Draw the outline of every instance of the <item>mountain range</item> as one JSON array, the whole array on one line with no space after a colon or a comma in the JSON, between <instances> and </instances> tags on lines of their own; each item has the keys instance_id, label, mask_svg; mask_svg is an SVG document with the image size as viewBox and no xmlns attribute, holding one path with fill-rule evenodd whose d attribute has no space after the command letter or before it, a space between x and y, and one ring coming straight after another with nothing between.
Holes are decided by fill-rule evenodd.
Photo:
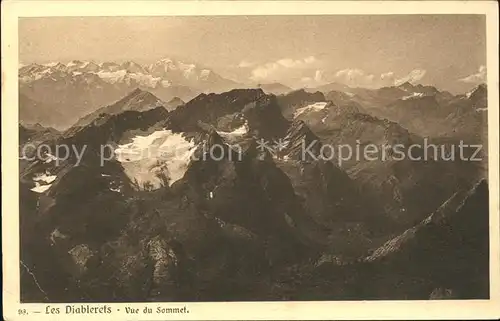
<instances>
[{"instance_id":1,"label":"mountain range","mask_svg":"<svg viewBox=\"0 0 500 321\"><path fill-rule=\"evenodd\" d=\"M221 77L210 69L193 64L166 58L149 65L144 66L131 61L122 63L106 62L98 64L93 62L76 60L66 63L30 64L19 68L20 104L20 109L27 118L20 121L32 121L43 122L47 125L61 129L69 127L81 117L105 105L113 103L135 88L139 88L150 91L166 102L176 97L186 101L194 97L201 92L218 92L237 87L235 82Z\"/></svg>"},{"instance_id":2,"label":"mountain range","mask_svg":"<svg viewBox=\"0 0 500 321\"><path fill-rule=\"evenodd\" d=\"M461 141L485 142L487 88L483 84L463 95L453 95L433 87L407 83L378 89L348 88L331 85L316 89L291 90L279 84L262 85L258 88L243 88L205 68L166 59L150 65L78 62L26 66L20 69L20 161L21 302L74 302L304 300L488 298L488 195L487 162L396 159L390 151L388 159L342 159L341 154L326 160L319 157L325 146L410 145L425 141L451 145ZM72 153L64 158L54 153L58 146L70 146L83 154ZM22 153L27 145L51 147L38 155ZM311 146L311 153L302 158L301 145ZM263 140L280 148L263 148ZM183 89L192 90L190 95L178 95Z\"/></svg>"},{"instance_id":3,"label":"mountain range","mask_svg":"<svg viewBox=\"0 0 500 321\"><path fill-rule=\"evenodd\" d=\"M77 60L64 64L59 62L40 64L35 63L23 66L19 70L19 92L20 122L30 125L38 123L61 130L69 128L81 118L107 105L109 106L137 88L151 93L159 98L169 109L195 98L199 93L217 93L240 88L260 88L267 94L284 95L295 90L280 83L258 84L243 84L224 78L212 70L197 64L169 58L165 58L149 65L143 65L130 61L119 63L111 62L97 63ZM398 86L386 87L377 89L353 88L337 83L326 84L313 89L309 88L304 90L311 93L318 92L323 93L327 99L336 103L355 102L369 114L399 122L411 131L419 132L425 136L446 136L461 124L467 127L471 126L462 122L462 112L478 111L474 117L483 124L486 113L480 113L485 110L486 85L481 85L464 95L454 95L431 86L415 85L407 82ZM430 118L431 123L422 122L424 112L438 113ZM466 108L474 99L479 99L475 109ZM478 133L478 128L468 128L468 134ZM445 122L441 122L442 117L448 117ZM471 94L476 90L478 98ZM439 123L432 123L435 118ZM178 102L172 104L173 99Z\"/></svg>"}]
</instances>

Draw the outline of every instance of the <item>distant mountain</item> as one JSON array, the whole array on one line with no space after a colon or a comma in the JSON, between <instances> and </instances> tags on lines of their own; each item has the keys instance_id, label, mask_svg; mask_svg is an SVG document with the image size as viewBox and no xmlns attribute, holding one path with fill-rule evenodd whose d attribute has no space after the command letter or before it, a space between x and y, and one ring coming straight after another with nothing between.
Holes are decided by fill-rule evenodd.
<instances>
[{"instance_id":1,"label":"distant mountain","mask_svg":"<svg viewBox=\"0 0 500 321\"><path fill-rule=\"evenodd\" d=\"M198 90L202 92L219 92L234 88L237 84L235 82L224 78L214 72L210 69L202 67L192 63L188 63L168 58L164 58L144 68L149 76L160 78L163 86L165 81L166 81L172 84L187 86Z\"/></svg>"},{"instance_id":2,"label":"distant mountain","mask_svg":"<svg viewBox=\"0 0 500 321\"><path fill-rule=\"evenodd\" d=\"M483 129L487 128L486 113L487 90L485 85L481 85L464 95L454 96L445 92L439 92L433 86L430 94L426 94L415 87L416 91L410 96L406 96L389 104L382 110L379 113L384 116L399 123L410 130L423 136L438 137L454 137L464 139L470 142L477 142L482 139Z\"/></svg>"},{"instance_id":3,"label":"distant mountain","mask_svg":"<svg viewBox=\"0 0 500 321\"><path fill-rule=\"evenodd\" d=\"M66 117L63 113L56 109L54 109L40 102L34 100L25 95L26 94L19 93L19 119L20 123L27 125L37 124L42 123L48 126L53 126L57 127L62 123L67 123Z\"/></svg>"},{"instance_id":4,"label":"distant mountain","mask_svg":"<svg viewBox=\"0 0 500 321\"><path fill-rule=\"evenodd\" d=\"M354 98L354 93L347 93L340 91L330 91L326 93L325 94L325 98L330 101L331 101L335 104L341 106L339 105L350 104L352 101L353 96ZM361 105L359 105L359 109L361 109Z\"/></svg>"},{"instance_id":5,"label":"distant mountain","mask_svg":"<svg viewBox=\"0 0 500 321\"><path fill-rule=\"evenodd\" d=\"M40 121L43 125L49 125L58 129L65 129L75 122L81 117L96 110L106 104L117 100L122 97L124 93L124 89L114 84L107 83L94 73L76 74L70 73L64 70L55 69L58 65L55 67L46 67L42 71L38 71L35 75L31 73L28 82L22 74L30 71L29 66L23 67L20 71L20 110L26 109L30 111L31 101L36 102L38 109L33 115L42 115ZM20 115L26 117L29 121L31 113ZM21 99L23 97L27 97L27 99Z\"/></svg>"},{"instance_id":6,"label":"distant mountain","mask_svg":"<svg viewBox=\"0 0 500 321\"><path fill-rule=\"evenodd\" d=\"M137 88L126 96L120 100L113 104L105 107L100 108L94 112L87 115L80 119L74 126L85 126L93 121L98 118L101 114L105 114L112 115L119 114L123 112L128 110L139 111L147 111L147 110L165 106L166 104L152 94L146 91ZM176 103L174 100L174 104Z\"/></svg>"},{"instance_id":7,"label":"distant mountain","mask_svg":"<svg viewBox=\"0 0 500 321\"><path fill-rule=\"evenodd\" d=\"M49 127L45 127L37 123L35 124L19 124L20 144L23 144L35 140L41 140L40 136L44 136L48 135L50 136L60 134L56 129Z\"/></svg>"},{"instance_id":8,"label":"distant mountain","mask_svg":"<svg viewBox=\"0 0 500 321\"><path fill-rule=\"evenodd\" d=\"M35 151L34 148L40 143L45 141L49 141L57 137L60 133L56 129L49 127L45 127L37 123L35 124L19 124L19 143L20 151L22 150L24 145L28 143L32 144L34 147L30 148L30 150L26 149L26 152L30 152L30 155L26 155L24 156L32 157Z\"/></svg>"},{"instance_id":9,"label":"distant mountain","mask_svg":"<svg viewBox=\"0 0 500 321\"><path fill-rule=\"evenodd\" d=\"M75 60L65 64L59 62L41 65L35 63L24 66L19 69L20 83L25 84L31 83L41 79L50 79L56 81L67 76L96 75L106 83L132 85L148 88L166 87L175 86L185 86L204 91L212 91L223 90L235 85L235 83L220 76L211 70L192 63L188 63L168 58L165 58L152 64L143 66L132 61L128 61L120 64L112 62L106 62L98 64L92 62Z\"/></svg>"},{"instance_id":10,"label":"distant mountain","mask_svg":"<svg viewBox=\"0 0 500 321\"><path fill-rule=\"evenodd\" d=\"M167 108L167 110L172 110L186 103L181 99L178 97L174 97L165 104L165 108Z\"/></svg>"},{"instance_id":11,"label":"distant mountain","mask_svg":"<svg viewBox=\"0 0 500 321\"><path fill-rule=\"evenodd\" d=\"M240 86L233 81L223 78L211 70L192 63L188 63L172 59L166 58L149 65L144 66L131 61L122 63L106 62L98 64L87 61L72 61L68 63L30 64L19 68L19 85L21 94L38 104L46 106L40 113L44 116L39 120L45 124L45 118L51 117L56 119L48 119L46 125L54 126L63 129L75 122L81 117L117 100L135 88L139 88L150 91L164 101L169 101L176 96L185 101L203 92L221 92ZM30 104L26 103L27 107L22 107L28 110Z\"/></svg>"},{"instance_id":12,"label":"distant mountain","mask_svg":"<svg viewBox=\"0 0 500 321\"><path fill-rule=\"evenodd\" d=\"M328 149L323 149L323 153L341 166L358 185L367 198L372 198L370 202L377 203L385 208L382 211L390 215L398 222L402 224L410 224L419 218L421 211L427 212L439 205L445 199L451 195L457 186L463 186L479 176L479 168L475 162L463 162L458 160L447 165L445 160L424 162L413 161L407 157L401 160L394 160L391 151L383 148L393 149L396 145L405 150L413 145L424 146L423 138L410 132L396 122L376 117L359 110L356 102L344 103L337 105L328 102L309 105L298 110L295 114L295 120L304 122L319 139L322 143L332 147ZM375 160L364 157L363 151L370 144L377 146ZM453 142L441 142L435 141L436 145L440 143L448 149ZM421 147L417 153L425 152ZM426 142L430 145L434 140ZM420 201L426 200L425 205Z\"/></svg>"},{"instance_id":13,"label":"distant mountain","mask_svg":"<svg viewBox=\"0 0 500 321\"><path fill-rule=\"evenodd\" d=\"M319 91L325 93L332 91L350 92L352 88L344 84L338 83L333 82L328 84L322 85L321 86L309 89L305 89L308 91L313 92Z\"/></svg>"},{"instance_id":14,"label":"distant mountain","mask_svg":"<svg viewBox=\"0 0 500 321\"><path fill-rule=\"evenodd\" d=\"M396 87L406 92L415 93L421 93L424 95L434 95L440 92L438 89L432 86L425 86L421 84L416 84L416 85L409 82L406 82Z\"/></svg>"},{"instance_id":15,"label":"distant mountain","mask_svg":"<svg viewBox=\"0 0 500 321\"><path fill-rule=\"evenodd\" d=\"M367 110L371 109L375 112L387 105L398 100L407 100L416 99L420 97L435 96L439 101L451 99L454 96L450 93L445 91L440 91L436 88L432 86L426 86L419 84L415 85L409 82L407 82L398 86L380 87L382 88L371 89L359 87L353 88L338 86L327 87L329 86L318 87L317 89L325 94L325 96L330 96L332 101L339 100L344 102L348 100L354 101L362 105Z\"/></svg>"},{"instance_id":16,"label":"distant mountain","mask_svg":"<svg viewBox=\"0 0 500 321\"><path fill-rule=\"evenodd\" d=\"M318 91L314 92L309 92L304 89L300 89L298 90L292 91L282 95L278 96L278 104L279 104L284 117L290 120L292 120L294 116L298 109L303 108L307 106L312 104L326 101L324 94Z\"/></svg>"},{"instance_id":17,"label":"distant mountain","mask_svg":"<svg viewBox=\"0 0 500 321\"><path fill-rule=\"evenodd\" d=\"M59 137L60 133L56 129L49 127L48 128L44 127L38 123L34 124L19 124L19 165L20 173L24 171L26 167L30 166L31 162L37 157L37 147L43 143L55 141Z\"/></svg>"},{"instance_id":18,"label":"distant mountain","mask_svg":"<svg viewBox=\"0 0 500 321\"><path fill-rule=\"evenodd\" d=\"M259 84L258 87L260 88L266 93L278 95L285 94L293 90L291 88L280 83L270 83L268 84Z\"/></svg>"},{"instance_id":19,"label":"distant mountain","mask_svg":"<svg viewBox=\"0 0 500 321\"><path fill-rule=\"evenodd\" d=\"M467 93L466 92L465 97L471 105L473 109L474 109L479 112L484 111L487 109L487 93L488 95L487 89L487 85L485 84L480 84ZM463 95L458 97L463 98Z\"/></svg>"},{"instance_id":20,"label":"distant mountain","mask_svg":"<svg viewBox=\"0 0 500 321\"><path fill-rule=\"evenodd\" d=\"M477 142L480 138L476 135L482 135L486 122L484 118L486 109L487 94L486 85L480 85L464 95L454 95L446 91L442 91L432 86L428 86L406 82L398 86L383 87L378 89L352 88L346 90L341 88L331 91L326 91L331 88L323 88L325 99L331 101L338 106L354 106L360 111L380 118L384 118L398 123L412 132L424 137L452 137L466 139L472 142Z\"/></svg>"}]
</instances>

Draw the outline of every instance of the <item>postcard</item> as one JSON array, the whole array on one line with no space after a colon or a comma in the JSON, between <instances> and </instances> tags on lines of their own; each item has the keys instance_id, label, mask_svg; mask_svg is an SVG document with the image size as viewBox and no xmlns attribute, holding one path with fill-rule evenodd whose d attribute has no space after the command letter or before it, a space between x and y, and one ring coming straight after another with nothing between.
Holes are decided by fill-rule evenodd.
<instances>
[{"instance_id":1,"label":"postcard","mask_svg":"<svg viewBox=\"0 0 500 321\"><path fill-rule=\"evenodd\" d=\"M248 320L463 319L496 318L500 316L498 6L491 1L8 1L2 3L2 155L3 310L6 320L166 320Z\"/></svg>"}]
</instances>

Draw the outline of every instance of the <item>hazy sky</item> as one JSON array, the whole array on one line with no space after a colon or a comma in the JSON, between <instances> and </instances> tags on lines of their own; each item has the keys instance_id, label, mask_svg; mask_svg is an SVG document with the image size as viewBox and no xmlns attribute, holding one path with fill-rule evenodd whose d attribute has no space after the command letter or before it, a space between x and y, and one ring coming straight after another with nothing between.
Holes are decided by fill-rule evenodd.
<instances>
[{"instance_id":1,"label":"hazy sky","mask_svg":"<svg viewBox=\"0 0 500 321\"><path fill-rule=\"evenodd\" d=\"M210 67L223 76L239 81L264 83L277 81L295 87L316 85L334 81L356 86L377 87L409 80L425 84L431 84L454 92L465 90L479 82L485 81L486 50L485 17L478 15L388 15L369 16L336 15L332 16L243 16L167 17L76 17L24 18L19 20L20 63L80 60L92 60L96 62L133 60L142 63L150 63L165 57L175 57Z\"/></svg>"}]
</instances>

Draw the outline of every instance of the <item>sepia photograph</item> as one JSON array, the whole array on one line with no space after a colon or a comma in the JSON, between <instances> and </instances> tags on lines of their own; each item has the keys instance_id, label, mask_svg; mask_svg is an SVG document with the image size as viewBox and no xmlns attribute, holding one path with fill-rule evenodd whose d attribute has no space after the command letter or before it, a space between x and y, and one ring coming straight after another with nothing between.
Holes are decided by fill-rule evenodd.
<instances>
[{"instance_id":1,"label":"sepia photograph","mask_svg":"<svg viewBox=\"0 0 500 321\"><path fill-rule=\"evenodd\" d=\"M245 14L54 16L29 16L17 18L17 133L9 132L7 136L18 136L16 170L7 172L18 182L15 214L19 224L8 228L19 235L18 270L19 303L66 304L66 315L88 311L83 304L103 303L304 302L352 301L492 300L491 277L499 272L491 269L491 233L499 233L489 215L498 215L498 207L490 207L492 187L498 192L498 177L492 182L490 153L498 158L498 149L487 148L492 139L488 115L491 108L498 110L498 100L491 104L491 90L498 97L498 79L491 85L489 62L487 14L473 13L390 14L388 6L386 13L362 14Z\"/></svg>"}]
</instances>

